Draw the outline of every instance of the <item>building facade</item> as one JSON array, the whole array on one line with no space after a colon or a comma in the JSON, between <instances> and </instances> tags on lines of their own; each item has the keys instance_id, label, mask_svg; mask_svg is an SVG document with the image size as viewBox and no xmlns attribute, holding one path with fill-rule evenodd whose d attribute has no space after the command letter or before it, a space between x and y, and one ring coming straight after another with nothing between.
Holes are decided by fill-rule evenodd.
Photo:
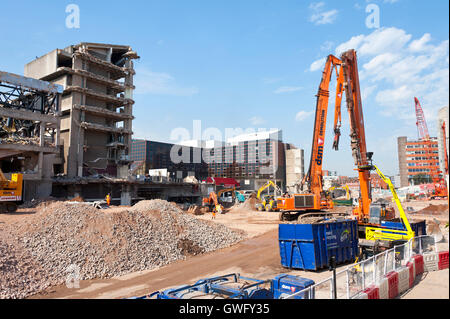
<instances>
[{"instance_id":1,"label":"building facade","mask_svg":"<svg viewBox=\"0 0 450 319\"><path fill-rule=\"evenodd\" d=\"M189 176L193 176L198 180L202 180L208 178L208 168L205 162L195 160L201 152L200 148L185 146L153 141L133 139L131 148L130 159L134 162L132 172L135 175L142 175L147 176L151 170L167 169L170 179L175 180L181 180Z\"/></svg>"},{"instance_id":2,"label":"building facade","mask_svg":"<svg viewBox=\"0 0 450 319\"><path fill-rule=\"evenodd\" d=\"M58 155L60 151L59 137L60 133L60 123L59 119L61 94L63 90L61 86L40 80L0 71L0 169L9 180L12 173L19 173L23 175L23 193L21 198L25 201L50 196L52 188L52 178L62 163Z\"/></svg>"},{"instance_id":3,"label":"building facade","mask_svg":"<svg viewBox=\"0 0 450 319\"><path fill-rule=\"evenodd\" d=\"M276 182L283 190L286 186L286 168L285 145L282 141L282 130L269 130L271 131L258 132L238 135L228 139L223 147L216 147L212 149L206 149L206 155L204 159L208 166L208 173L210 177L233 178L239 182L242 189L254 190L259 188L269 180Z\"/></svg>"},{"instance_id":4,"label":"building facade","mask_svg":"<svg viewBox=\"0 0 450 319\"><path fill-rule=\"evenodd\" d=\"M438 142L437 138L430 138L430 141L416 140L412 140L408 141L407 137L398 137L398 154L400 178L400 187L405 187L412 184L416 185L431 182L433 170L439 171L439 155Z\"/></svg>"},{"instance_id":5,"label":"building facade","mask_svg":"<svg viewBox=\"0 0 450 319\"><path fill-rule=\"evenodd\" d=\"M295 149L292 145L283 143L281 139L282 132L278 130L261 132L236 136L224 142L216 141L189 141L183 142L178 145L133 139L131 157L134 162L135 174L140 173L144 176L149 169L162 169L167 168L171 173L182 172L176 176L194 176L199 180L204 180L208 177L217 178L232 178L239 182L241 189L256 190L269 180L275 181L283 190L287 185L287 176L289 176L289 183L293 185L300 182L304 175L304 152L300 149Z\"/></svg>"},{"instance_id":6,"label":"building facade","mask_svg":"<svg viewBox=\"0 0 450 319\"><path fill-rule=\"evenodd\" d=\"M63 147L63 172L68 178L79 177L101 174L122 178L127 177L130 164L129 154L131 144L133 111L133 78L135 73L133 64L133 60L139 58L135 52L129 46L92 43L82 43L62 49L57 49L25 65L24 75L62 85L64 89L61 99L60 134L61 143Z\"/></svg>"}]
</instances>

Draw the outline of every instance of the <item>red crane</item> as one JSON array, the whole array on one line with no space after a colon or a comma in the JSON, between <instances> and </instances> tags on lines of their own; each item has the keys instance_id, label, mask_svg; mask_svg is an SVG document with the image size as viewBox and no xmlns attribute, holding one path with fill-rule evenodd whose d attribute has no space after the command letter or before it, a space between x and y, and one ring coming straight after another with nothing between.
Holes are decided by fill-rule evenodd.
<instances>
[{"instance_id":1,"label":"red crane","mask_svg":"<svg viewBox=\"0 0 450 319\"><path fill-rule=\"evenodd\" d=\"M434 194L431 195L432 198L437 197L447 197L448 194L445 182L441 176L442 172L438 170L434 164L434 155L431 150L433 144L429 134L423 110L418 99L415 96L415 105L416 117L417 121L416 123L418 130L419 140L423 141L425 145L424 145L428 150L426 153L429 165L429 175L432 181L435 186Z\"/></svg>"},{"instance_id":2,"label":"red crane","mask_svg":"<svg viewBox=\"0 0 450 319\"><path fill-rule=\"evenodd\" d=\"M419 140L429 140L430 138L429 132L427 126L423 110L418 99L415 96L415 105L416 117L417 121L416 123L418 130Z\"/></svg>"}]
</instances>

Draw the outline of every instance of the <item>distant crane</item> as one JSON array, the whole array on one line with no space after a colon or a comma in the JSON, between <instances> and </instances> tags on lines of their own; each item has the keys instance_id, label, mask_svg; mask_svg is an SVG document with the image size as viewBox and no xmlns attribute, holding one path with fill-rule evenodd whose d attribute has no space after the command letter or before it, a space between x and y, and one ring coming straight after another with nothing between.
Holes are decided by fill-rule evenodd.
<instances>
[{"instance_id":1,"label":"distant crane","mask_svg":"<svg viewBox=\"0 0 450 319\"><path fill-rule=\"evenodd\" d=\"M415 105L416 117L417 121L416 123L418 130L419 140L428 140L431 138L430 137L429 133L424 114L423 110L418 99L415 96Z\"/></svg>"},{"instance_id":2,"label":"distant crane","mask_svg":"<svg viewBox=\"0 0 450 319\"><path fill-rule=\"evenodd\" d=\"M444 180L441 176L442 172L436 169L434 155L431 150L432 146L432 141L430 137L428 129L423 110L418 99L414 97L415 102L416 122L417 128L418 130L419 140L423 141L425 145L424 146L428 149L426 152L427 161L429 165L429 169L428 174L432 181L435 186L435 191L433 197L446 197L448 193L446 187Z\"/></svg>"}]
</instances>

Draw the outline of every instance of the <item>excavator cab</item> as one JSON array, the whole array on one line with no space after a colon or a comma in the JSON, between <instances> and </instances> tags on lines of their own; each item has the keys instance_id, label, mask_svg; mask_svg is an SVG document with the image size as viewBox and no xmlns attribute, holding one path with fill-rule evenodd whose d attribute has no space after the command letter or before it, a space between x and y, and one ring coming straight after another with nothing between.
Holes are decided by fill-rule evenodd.
<instances>
[{"instance_id":1,"label":"excavator cab","mask_svg":"<svg viewBox=\"0 0 450 319\"><path fill-rule=\"evenodd\" d=\"M262 202L257 204L257 209L260 211L265 211L270 212L274 210L276 210L277 204L277 203L273 195L266 195L262 197Z\"/></svg>"},{"instance_id":2,"label":"excavator cab","mask_svg":"<svg viewBox=\"0 0 450 319\"><path fill-rule=\"evenodd\" d=\"M389 207L388 203L384 202L373 202L375 203L371 203L369 213L369 223L372 224L380 225L382 221L387 221L391 220L395 218L395 211L393 208Z\"/></svg>"}]
</instances>

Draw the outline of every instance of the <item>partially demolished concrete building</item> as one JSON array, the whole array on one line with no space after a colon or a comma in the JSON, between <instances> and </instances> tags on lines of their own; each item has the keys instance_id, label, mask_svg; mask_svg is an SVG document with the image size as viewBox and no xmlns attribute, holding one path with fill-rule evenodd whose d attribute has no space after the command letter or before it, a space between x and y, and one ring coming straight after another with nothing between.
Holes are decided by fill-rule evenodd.
<instances>
[{"instance_id":1,"label":"partially demolished concrete building","mask_svg":"<svg viewBox=\"0 0 450 319\"><path fill-rule=\"evenodd\" d=\"M93 43L81 43L62 49L57 49L27 64L24 71L25 76L43 80L63 86L64 90L61 99L61 131L60 135L63 152L64 163L60 173L69 178L80 178L99 175L104 175L114 178L127 178L130 162L129 155L132 135L134 75L133 59L139 58L136 53L128 46Z\"/></svg>"},{"instance_id":2,"label":"partially demolished concrete building","mask_svg":"<svg viewBox=\"0 0 450 319\"><path fill-rule=\"evenodd\" d=\"M61 164L59 140L60 130L59 122L60 106L60 96L63 90L62 86L10 73L0 71L0 168L8 179L12 173L22 173L24 182L23 189L23 200L28 201L34 198L40 198L50 196L52 189L52 178L55 172Z\"/></svg>"}]
</instances>

